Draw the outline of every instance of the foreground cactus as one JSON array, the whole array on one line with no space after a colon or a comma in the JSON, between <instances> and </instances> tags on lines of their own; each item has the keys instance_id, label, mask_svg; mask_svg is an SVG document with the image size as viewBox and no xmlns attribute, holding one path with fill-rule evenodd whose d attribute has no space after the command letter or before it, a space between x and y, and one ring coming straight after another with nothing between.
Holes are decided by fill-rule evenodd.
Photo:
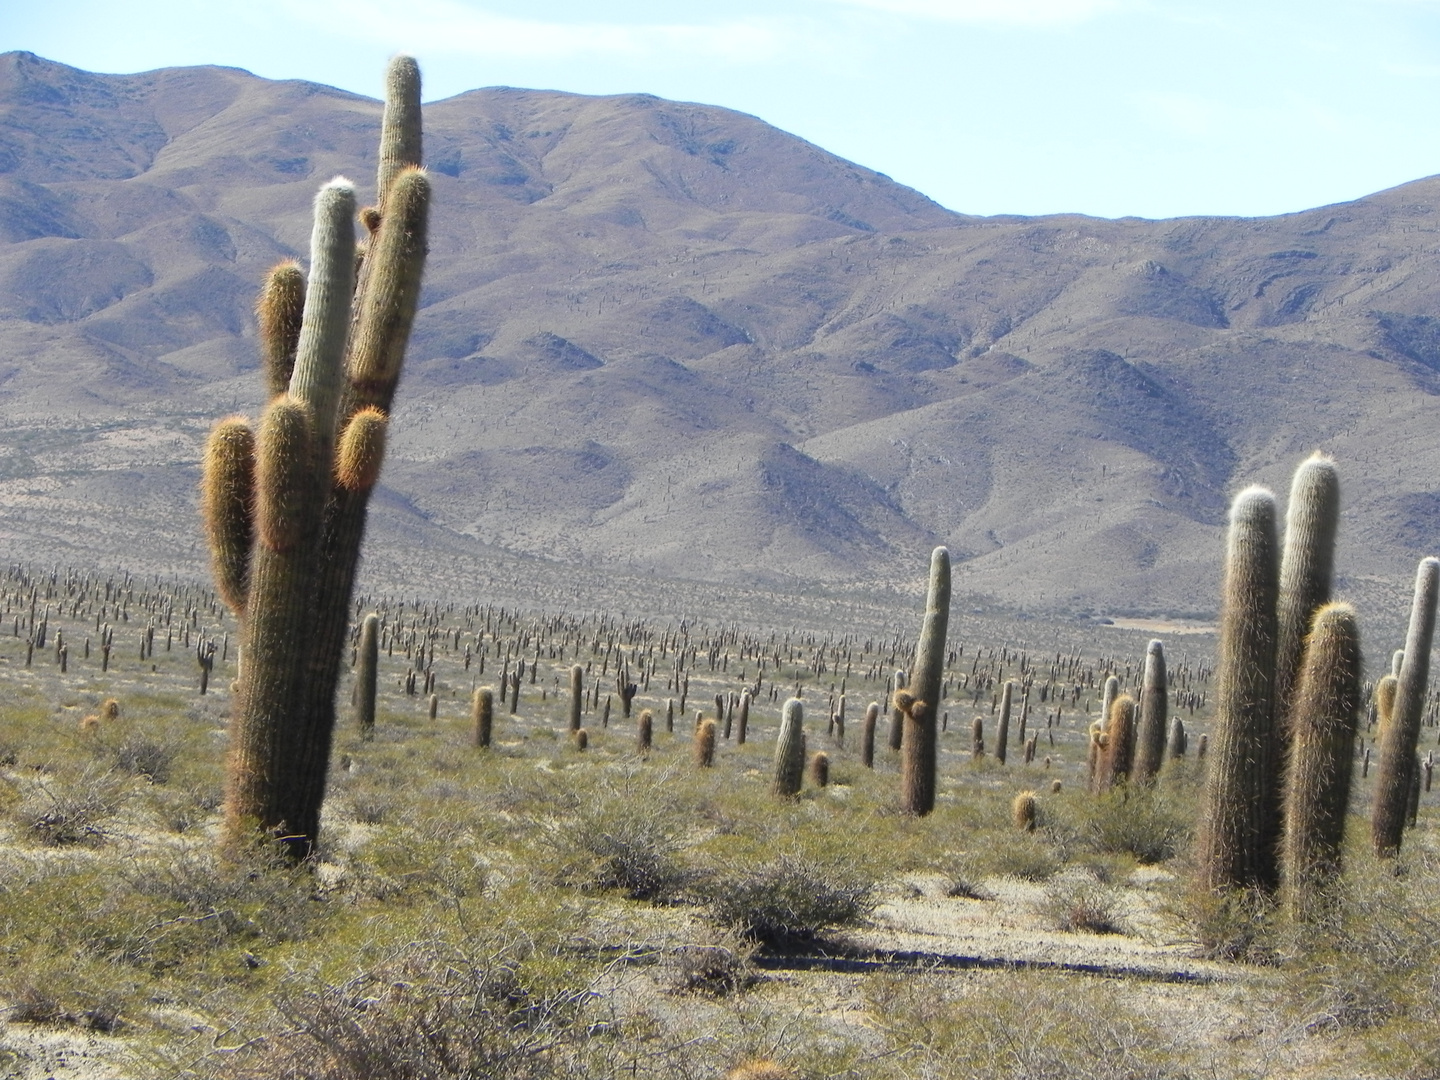
<instances>
[{"instance_id":1,"label":"foreground cactus","mask_svg":"<svg viewBox=\"0 0 1440 1080\"><path fill-rule=\"evenodd\" d=\"M925 815L933 811L936 791L936 723L939 712L950 603L951 581L949 553L945 547L936 547L932 553L925 615L915 653L910 689L915 699L911 707L905 710L902 744L901 811L908 814Z\"/></svg>"},{"instance_id":2,"label":"foreground cactus","mask_svg":"<svg viewBox=\"0 0 1440 1080\"><path fill-rule=\"evenodd\" d=\"M1271 804L1266 787L1272 743L1278 566L1274 495L1266 489L1254 486L1241 492L1232 503L1221 606L1214 729L1200 828L1197 863L1202 886L1212 890L1253 886L1272 890L1278 880L1275 851L1266 847L1265 838L1273 833L1265 819Z\"/></svg>"},{"instance_id":3,"label":"foreground cactus","mask_svg":"<svg viewBox=\"0 0 1440 1080\"><path fill-rule=\"evenodd\" d=\"M1418 768L1416 752L1425 700L1436 613L1437 591L1440 587L1440 560L1426 557L1418 567L1411 614L1391 718L1383 730L1372 812L1372 842L1378 856L1398 855L1407 818L1413 771Z\"/></svg>"},{"instance_id":4,"label":"foreground cactus","mask_svg":"<svg viewBox=\"0 0 1440 1080\"><path fill-rule=\"evenodd\" d=\"M206 451L203 500L212 559L221 593L242 624L244 661L231 729L225 806L226 834L236 839L256 829L283 838L295 858L307 856L317 839L335 720L335 693L350 626L352 594L370 495L383 459L386 423L416 308L425 253L430 187L419 166L419 71L412 58L399 57L389 65L378 184L379 205L362 216L371 235L356 257L354 190L341 178L324 185L316 200L310 271L299 329L289 315L299 294L293 264L276 268L261 300L269 402L253 441L253 496L243 500L246 439L233 419L218 424Z\"/></svg>"},{"instance_id":5,"label":"foreground cactus","mask_svg":"<svg viewBox=\"0 0 1440 1080\"><path fill-rule=\"evenodd\" d=\"M799 794L802 784L806 752L803 724L803 705L799 699L791 698L784 703L775 752L773 792L782 797L793 797Z\"/></svg>"},{"instance_id":6,"label":"foreground cactus","mask_svg":"<svg viewBox=\"0 0 1440 1080\"><path fill-rule=\"evenodd\" d=\"M1293 919L1307 919L1324 911L1331 897L1329 888L1339 875L1360 707L1361 649L1355 612L1348 605L1332 603L1317 611L1304 651L1304 662L1292 696L1290 756L1288 760L1281 870L1284 901Z\"/></svg>"},{"instance_id":7,"label":"foreground cactus","mask_svg":"<svg viewBox=\"0 0 1440 1080\"><path fill-rule=\"evenodd\" d=\"M1335 462L1317 452L1299 466L1294 475L1286 513L1286 524L1278 587L1272 750L1268 760L1266 830L1264 844L1278 849L1284 810L1283 772L1289 753L1292 701L1303 660L1303 653L1315 613L1330 600L1336 535L1339 518L1339 481Z\"/></svg>"}]
</instances>

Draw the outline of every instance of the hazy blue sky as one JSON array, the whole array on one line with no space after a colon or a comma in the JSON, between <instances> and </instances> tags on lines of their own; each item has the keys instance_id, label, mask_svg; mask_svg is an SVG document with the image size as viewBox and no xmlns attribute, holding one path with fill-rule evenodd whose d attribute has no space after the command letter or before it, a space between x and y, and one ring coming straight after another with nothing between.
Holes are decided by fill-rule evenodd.
<instances>
[{"instance_id":1,"label":"hazy blue sky","mask_svg":"<svg viewBox=\"0 0 1440 1080\"><path fill-rule=\"evenodd\" d=\"M641 91L740 109L910 185L954 209L977 214L1077 211L1100 215L1271 214L1347 199L1440 171L1440 0L768 0L663 3L658 0L391 0L0 0L0 50L23 49L89 70L124 72L202 63L235 65L272 78L306 78L377 96L382 61L401 48L420 57L430 100L488 84L539 87L595 94Z\"/></svg>"}]
</instances>

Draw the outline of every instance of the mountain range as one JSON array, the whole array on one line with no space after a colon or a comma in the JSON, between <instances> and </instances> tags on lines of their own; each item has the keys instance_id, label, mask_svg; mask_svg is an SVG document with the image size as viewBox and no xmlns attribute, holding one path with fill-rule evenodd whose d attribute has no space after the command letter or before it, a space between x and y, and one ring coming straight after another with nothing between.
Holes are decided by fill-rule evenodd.
<instances>
[{"instance_id":1,"label":"mountain range","mask_svg":"<svg viewBox=\"0 0 1440 1080\"><path fill-rule=\"evenodd\" d=\"M432 578L448 558L541 560L584 576L623 575L784 590L881 588L921 578L932 545L951 547L958 593L1036 614L1209 616L1215 610L1227 499L1252 481L1285 491L1292 468L1315 448L1336 456L1344 483L1339 588L1367 605L1403 608L1416 559L1440 548L1440 177L1346 203L1273 218L1098 219L1079 215L970 217L740 112L640 95L601 97L499 87L477 90L425 106L426 162L436 185L426 286L395 411L368 561L380 581L423 566ZM195 505L200 446L215 417L261 406L252 300L268 266L306 251L313 192L338 173L371 198L380 103L328 87L210 66L99 76L16 51L0 56L0 524L8 559L204 573Z\"/></svg>"}]
</instances>

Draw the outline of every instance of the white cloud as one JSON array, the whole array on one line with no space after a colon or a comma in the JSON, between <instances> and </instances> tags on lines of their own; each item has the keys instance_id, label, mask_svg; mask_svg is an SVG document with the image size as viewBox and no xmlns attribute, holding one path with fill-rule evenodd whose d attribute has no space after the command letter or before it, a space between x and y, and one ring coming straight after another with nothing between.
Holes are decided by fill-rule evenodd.
<instances>
[{"instance_id":1,"label":"white cloud","mask_svg":"<svg viewBox=\"0 0 1440 1080\"><path fill-rule=\"evenodd\" d=\"M1072 25L1121 9L1124 5L1123 0L830 0L830 2L891 13L952 22L1030 26Z\"/></svg>"},{"instance_id":2,"label":"white cloud","mask_svg":"<svg viewBox=\"0 0 1440 1080\"><path fill-rule=\"evenodd\" d=\"M796 35L780 20L758 18L706 23L672 23L566 22L512 17L498 14L455 0L405 0L402 18L397 19L392 4L371 0L324 0L302 4L272 0L274 17L296 19L328 32L340 29L349 36L422 55L501 56L528 59L558 59L598 55L633 59L691 57L715 58L734 63L753 63L771 60L794 43Z\"/></svg>"}]
</instances>

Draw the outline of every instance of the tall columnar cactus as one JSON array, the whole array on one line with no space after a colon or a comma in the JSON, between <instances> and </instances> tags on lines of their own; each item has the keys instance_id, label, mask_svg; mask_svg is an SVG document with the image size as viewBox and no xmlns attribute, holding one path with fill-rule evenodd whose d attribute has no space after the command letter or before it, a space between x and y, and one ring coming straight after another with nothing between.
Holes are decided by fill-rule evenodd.
<instances>
[{"instance_id":1,"label":"tall columnar cactus","mask_svg":"<svg viewBox=\"0 0 1440 1080\"><path fill-rule=\"evenodd\" d=\"M1197 862L1202 885L1212 890L1254 886L1272 890L1278 881L1276 852L1265 844L1272 832L1266 819L1272 804L1265 787L1272 750L1274 676L1278 571L1275 500L1270 490L1251 486L1236 496L1231 509L1220 619L1214 730L1200 828Z\"/></svg>"},{"instance_id":2,"label":"tall columnar cactus","mask_svg":"<svg viewBox=\"0 0 1440 1080\"><path fill-rule=\"evenodd\" d=\"M1278 847L1284 810L1283 772L1288 756L1291 702L1302 663L1304 648L1315 612L1330 601L1336 536L1339 519L1339 479L1334 461L1318 452L1302 463L1294 474L1288 502L1277 599L1277 631L1275 665L1273 750L1268 759L1267 793L1273 809L1266 814L1267 832L1264 843Z\"/></svg>"},{"instance_id":3,"label":"tall columnar cactus","mask_svg":"<svg viewBox=\"0 0 1440 1080\"><path fill-rule=\"evenodd\" d=\"M873 768L875 738L878 721L880 706L878 702L871 702L867 707L863 720L861 742L861 765L866 768Z\"/></svg>"},{"instance_id":4,"label":"tall columnar cactus","mask_svg":"<svg viewBox=\"0 0 1440 1080\"><path fill-rule=\"evenodd\" d=\"M571 667L569 675L569 731L574 732L581 728L581 714L584 692L583 688L584 670L583 666L576 664Z\"/></svg>"},{"instance_id":5,"label":"tall columnar cactus","mask_svg":"<svg viewBox=\"0 0 1440 1080\"><path fill-rule=\"evenodd\" d=\"M1158 773L1164 758L1168 718L1168 688L1166 664L1162 642L1157 639L1150 641L1147 647L1139 709L1139 717L1132 774L1138 783L1150 783Z\"/></svg>"},{"instance_id":6,"label":"tall columnar cactus","mask_svg":"<svg viewBox=\"0 0 1440 1080\"><path fill-rule=\"evenodd\" d=\"M1166 751L1167 759L1180 759L1185 756L1188 744L1188 737L1182 716L1176 715L1171 722Z\"/></svg>"},{"instance_id":7,"label":"tall columnar cactus","mask_svg":"<svg viewBox=\"0 0 1440 1080\"><path fill-rule=\"evenodd\" d=\"M239 681L227 768L226 823L231 837L257 829L284 837L296 857L310 852L318 833L335 720L335 693L350 627L351 598L369 501L383 458L387 420L418 301L431 187L419 164L419 71L412 58L399 57L389 65L376 207L361 215L370 236L356 249L354 188L341 178L323 186L316 200L309 280L300 288L290 263L274 270L260 302L268 392L272 395L252 442L234 419L216 425L205 458L203 506L218 588L242 624L245 667ZM303 292L303 313L297 332L292 310Z\"/></svg>"},{"instance_id":8,"label":"tall columnar cactus","mask_svg":"<svg viewBox=\"0 0 1440 1080\"><path fill-rule=\"evenodd\" d=\"M472 697L471 721L472 733L472 745L481 749L487 749L491 746L494 705L494 696L492 688L484 687L475 690Z\"/></svg>"},{"instance_id":9,"label":"tall columnar cactus","mask_svg":"<svg viewBox=\"0 0 1440 1080\"><path fill-rule=\"evenodd\" d=\"M912 668L911 690L917 701L905 714L902 745L901 808L904 813L924 816L933 810L936 791L936 727L939 714L951 590L950 560L947 548L937 546L932 553L925 614Z\"/></svg>"},{"instance_id":10,"label":"tall columnar cactus","mask_svg":"<svg viewBox=\"0 0 1440 1080\"><path fill-rule=\"evenodd\" d=\"M1012 680L1007 680L1003 685L996 733L995 754L996 759L1002 764L1006 763L1008 752L1009 731L1010 721L1013 704L1013 694L1014 684Z\"/></svg>"},{"instance_id":11,"label":"tall columnar cactus","mask_svg":"<svg viewBox=\"0 0 1440 1080\"><path fill-rule=\"evenodd\" d=\"M1109 791L1117 785L1125 783L1131 774L1136 737L1137 703L1129 694L1122 694L1113 701L1104 734L1104 744L1097 763L1098 774L1096 784L1098 792Z\"/></svg>"},{"instance_id":12,"label":"tall columnar cactus","mask_svg":"<svg viewBox=\"0 0 1440 1080\"><path fill-rule=\"evenodd\" d=\"M893 705L894 696L900 691L905 689L907 684L906 673L902 670L895 670L892 679L891 693L892 701L888 734L888 745L891 750L900 751L903 740L904 716L903 711Z\"/></svg>"},{"instance_id":13,"label":"tall columnar cactus","mask_svg":"<svg viewBox=\"0 0 1440 1080\"><path fill-rule=\"evenodd\" d=\"M746 742L750 710L752 702L752 693L748 689L741 692L738 704L735 728L736 734L736 745L742 745Z\"/></svg>"},{"instance_id":14,"label":"tall columnar cactus","mask_svg":"<svg viewBox=\"0 0 1440 1080\"><path fill-rule=\"evenodd\" d=\"M1419 563L1410 620L1392 716L1382 735L1372 814L1372 840L1376 853L1382 856L1398 855L1406 821L1412 773L1417 767L1416 753L1428 681L1428 670L1435 625L1437 591L1440 587L1440 559L1426 558Z\"/></svg>"},{"instance_id":15,"label":"tall columnar cactus","mask_svg":"<svg viewBox=\"0 0 1440 1080\"><path fill-rule=\"evenodd\" d=\"M799 699L791 698L784 703L775 752L773 792L781 797L792 797L798 795L801 789L806 756L805 737L803 727L803 705Z\"/></svg>"},{"instance_id":16,"label":"tall columnar cactus","mask_svg":"<svg viewBox=\"0 0 1440 1080\"><path fill-rule=\"evenodd\" d=\"M378 644L378 616L371 612L363 619L357 657L355 691L355 711L357 726L363 740L372 739L375 723L377 692Z\"/></svg>"},{"instance_id":17,"label":"tall columnar cactus","mask_svg":"<svg viewBox=\"0 0 1440 1080\"><path fill-rule=\"evenodd\" d=\"M1355 743L1359 723L1361 666L1362 662L1358 624L1353 610L1347 604L1331 603L1316 612L1303 654L1303 665L1292 694L1290 754L1288 761L1281 865L1283 900L1293 918L1306 919L1321 913L1332 898L1330 887L1339 876L1344 828L1348 809Z\"/></svg>"},{"instance_id":18,"label":"tall columnar cactus","mask_svg":"<svg viewBox=\"0 0 1440 1080\"><path fill-rule=\"evenodd\" d=\"M1101 705L1098 719L1102 732L1108 720L1113 703L1119 694L1119 678L1112 675L1107 677L1103 687Z\"/></svg>"}]
</instances>

